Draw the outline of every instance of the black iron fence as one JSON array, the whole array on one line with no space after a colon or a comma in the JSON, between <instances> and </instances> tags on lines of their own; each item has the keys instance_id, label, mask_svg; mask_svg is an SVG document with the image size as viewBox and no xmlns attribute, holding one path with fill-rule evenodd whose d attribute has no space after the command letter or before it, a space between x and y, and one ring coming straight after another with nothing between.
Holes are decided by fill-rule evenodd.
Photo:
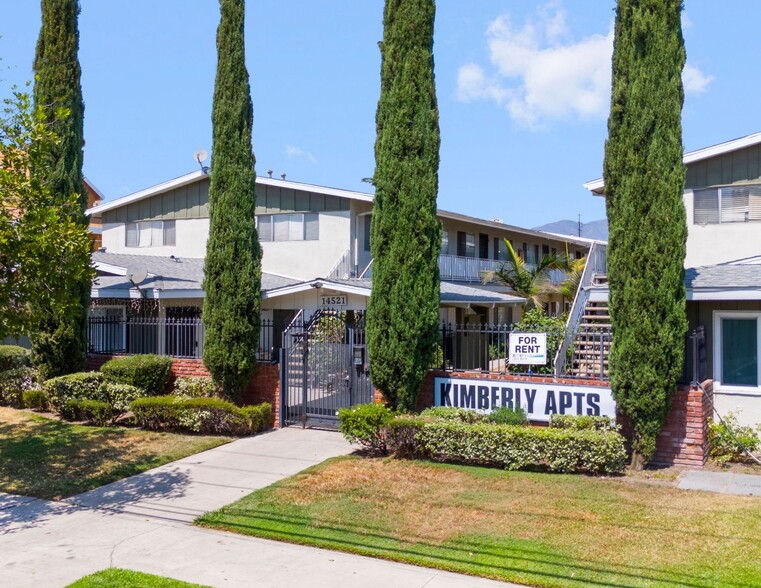
<instances>
[{"instance_id":1,"label":"black iron fence","mask_svg":"<svg viewBox=\"0 0 761 588\"><path fill-rule=\"evenodd\" d=\"M88 353L97 354L153 354L184 358L203 358L205 331L202 318L136 317L125 317L89 317L87 327ZM264 319L261 323L257 357L257 361L269 361L276 357L276 330L273 321Z\"/></svg>"},{"instance_id":2,"label":"black iron fence","mask_svg":"<svg viewBox=\"0 0 761 588\"><path fill-rule=\"evenodd\" d=\"M443 323L440 329L440 343L432 367L446 370L467 371L476 370L491 373L536 374L553 374L556 351L565 338L566 327L562 326L531 330L534 332L546 332L547 362L542 365L522 365L509 363L509 341L511 333L522 332L517 324L501 324L495 325L471 323L467 324ZM566 352L568 356L561 374L566 377L607 378L607 363L611 337L610 328L587 328L575 331L570 338L572 342Z\"/></svg>"}]
</instances>

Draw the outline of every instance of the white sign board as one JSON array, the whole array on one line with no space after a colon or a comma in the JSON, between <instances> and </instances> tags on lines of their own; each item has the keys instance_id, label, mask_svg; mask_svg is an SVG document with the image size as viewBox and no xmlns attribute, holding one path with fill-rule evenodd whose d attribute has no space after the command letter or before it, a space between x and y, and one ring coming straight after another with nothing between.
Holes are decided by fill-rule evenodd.
<instances>
[{"instance_id":1,"label":"white sign board","mask_svg":"<svg viewBox=\"0 0 761 588\"><path fill-rule=\"evenodd\" d=\"M543 365L547 363L547 346L546 333L528 333L512 332L509 336L509 363L516 365Z\"/></svg>"},{"instance_id":2,"label":"white sign board","mask_svg":"<svg viewBox=\"0 0 761 588\"><path fill-rule=\"evenodd\" d=\"M498 407L522 408L531 421L549 422L551 414L604 416L616 418L616 408L611 389L603 387L569 385L560 383L540 384L528 381L503 381L457 378L446 378L436 377L434 383L434 406L450 406L475 410L481 413L488 413Z\"/></svg>"}]
</instances>

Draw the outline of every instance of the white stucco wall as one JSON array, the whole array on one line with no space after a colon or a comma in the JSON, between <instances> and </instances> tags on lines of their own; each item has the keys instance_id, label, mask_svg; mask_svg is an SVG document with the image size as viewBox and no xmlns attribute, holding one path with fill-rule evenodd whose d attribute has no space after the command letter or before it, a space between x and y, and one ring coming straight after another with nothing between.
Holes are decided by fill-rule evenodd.
<instances>
[{"instance_id":1,"label":"white stucco wall","mask_svg":"<svg viewBox=\"0 0 761 588\"><path fill-rule=\"evenodd\" d=\"M175 255L176 257L201 258L205 257L206 244L209 230L209 218L176 220L176 246L146 247L126 247L125 223L110 223L104 224L102 234L102 245L108 253L115 253L137 255L166 256Z\"/></svg>"},{"instance_id":2,"label":"white stucco wall","mask_svg":"<svg viewBox=\"0 0 761 588\"><path fill-rule=\"evenodd\" d=\"M263 252L262 271L302 280L325 277L342 255L350 248L351 240L350 211L319 213L319 240L303 241L261 242Z\"/></svg>"},{"instance_id":3,"label":"white stucco wall","mask_svg":"<svg viewBox=\"0 0 761 588\"><path fill-rule=\"evenodd\" d=\"M346 295L348 305L334 308L337 310L346 310L365 311L367 304L367 297L355 294L346 294L325 288L320 289L314 289L274 298L270 298L262 300L262 317L267 312L277 309L286 310L297 310L304 309L305 316L309 317L317 310L322 307L320 299L321 296L331 296Z\"/></svg>"},{"instance_id":4,"label":"white stucco wall","mask_svg":"<svg viewBox=\"0 0 761 588\"><path fill-rule=\"evenodd\" d=\"M715 387L714 392L714 405L717 412L723 417L730 413L734 413L737 417L739 424L750 426L761 426L761 393L744 394L729 392L725 389Z\"/></svg>"},{"instance_id":5,"label":"white stucco wall","mask_svg":"<svg viewBox=\"0 0 761 588\"><path fill-rule=\"evenodd\" d=\"M692 190L686 190L684 197L688 228L687 249L685 263L686 268L718 264L739 259L761 255L761 222L746 222L698 225L693 223L693 194Z\"/></svg>"}]
</instances>

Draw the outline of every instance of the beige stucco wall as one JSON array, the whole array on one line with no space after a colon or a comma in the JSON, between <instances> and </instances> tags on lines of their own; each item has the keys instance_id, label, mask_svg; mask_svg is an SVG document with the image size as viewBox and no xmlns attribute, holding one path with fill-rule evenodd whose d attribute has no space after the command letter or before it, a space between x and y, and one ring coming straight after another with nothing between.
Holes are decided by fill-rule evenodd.
<instances>
[{"instance_id":1,"label":"beige stucco wall","mask_svg":"<svg viewBox=\"0 0 761 588\"><path fill-rule=\"evenodd\" d=\"M303 241L261 242L263 252L262 271L302 280L325 277L345 252L350 248L350 215L349 211L319 213L319 240Z\"/></svg>"},{"instance_id":2,"label":"beige stucco wall","mask_svg":"<svg viewBox=\"0 0 761 588\"><path fill-rule=\"evenodd\" d=\"M685 268L698 267L706 265L713 265L739 259L761 255L761 222L729 223L698 225L693 222L694 214L694 197L691 189L684 192L684 199L688 228L687 249L685 261Z\"/></svg>"},{"instance_id":3,"label":"beige stucco wall","mask_svg":"<svg viewBox=\"0 0 761 588\"><path fill-rule=\"evenodd\" d=\"M167 256L174 255L178 257L197 258L205 258L206 245L209 229L209 218L198 218L196 219L180 219L176 221L176 246L144 247L126 247L125 228L125 223L108 223L103 226L102 239L102 245L108 253L114 253L136 255Z\"/></svg>"}]
</instances>

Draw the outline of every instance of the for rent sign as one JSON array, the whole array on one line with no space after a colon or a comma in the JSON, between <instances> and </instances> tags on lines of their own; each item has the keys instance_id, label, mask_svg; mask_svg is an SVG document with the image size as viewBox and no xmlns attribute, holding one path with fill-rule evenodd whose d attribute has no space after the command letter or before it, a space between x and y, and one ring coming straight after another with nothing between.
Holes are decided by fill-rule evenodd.
<instances>
[{"instance_id":1,"label":"for rent sign","mask_svg":"<svg viewBox=\"0 0 761 588\"><path fill-rule=\"evenodd\" d=\"M547 363L547 350L546 333L526 333L514 332L509 334L509 363L516 365L543 365Z\"/></svg>"},{"instance_id":2,"label":"for rent sign","mask_svg":"<svg viewBox=\"0 0 761 588\"><path fill-rule=\"evenodd\" d=\"M498 407L522 408L530 420L544 422L548 422L552 414L605 416L616 418L616 408L610 388L556 384L539 384L528 381L503 381L454 378L435 378L434 400L435 406L453 406L487 413Z\"/></svg>"}]
</instances>

